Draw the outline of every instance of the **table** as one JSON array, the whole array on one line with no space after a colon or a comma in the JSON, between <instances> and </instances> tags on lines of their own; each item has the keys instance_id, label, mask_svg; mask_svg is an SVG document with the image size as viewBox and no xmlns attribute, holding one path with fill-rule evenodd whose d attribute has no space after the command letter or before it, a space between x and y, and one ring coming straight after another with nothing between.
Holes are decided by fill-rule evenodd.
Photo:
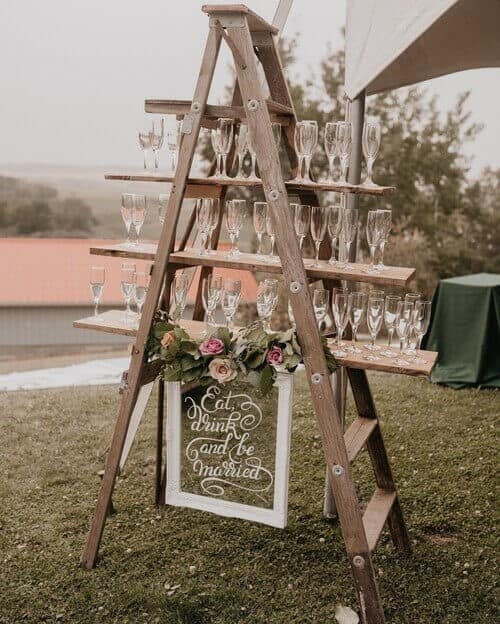
<instances>
[{"instance_id":1,"label":"table","mask_svg":"<svg viewBox=\"0 0 500 624\"><path fill-rule=\"evenodd\" d=\"M500 275L484 273L470 275L442 280L436 290L432 304L432 317L431 326L426 337L425 348L439 352L438 361L431 376L433 382L444 384L454 388L461 388L469 385L483 387L500 387Z\"/></svg>"}]
</instances>

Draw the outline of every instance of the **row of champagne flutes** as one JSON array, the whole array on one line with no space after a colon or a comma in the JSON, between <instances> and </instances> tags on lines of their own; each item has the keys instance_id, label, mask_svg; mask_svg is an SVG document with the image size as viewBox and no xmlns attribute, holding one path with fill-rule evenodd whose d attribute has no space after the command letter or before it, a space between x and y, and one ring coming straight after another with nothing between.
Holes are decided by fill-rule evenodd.
<instances>
[{"instance_id":1,"label":"row of champagne flutes","mask_svg":"<svg viewBox=\"0 0 500 624\"><path fill-rule=\"evenodd\" d=\"M175 126L165 131L165 119L162 117L158 119L148 119L144 122L143 126L138 132L138 144L143 154L143 165L145 170L148 169L148 154L152 152L153 158L153 162L155 171L159 168L159 152L162 148L165 142L165 135L167 140L167 145L170 157L170 164L172 172L175 172L180 141L180 122L176 122Z\"/></svg>"},{"instance_id":2,"label":"row of champagne flutes","mask_svg":"<svg viewBox=\"0 0 500 624\"><path fill-rule=\"evenodd\" d=\"M329 264L345 268L350 267L346 260L337 259L336 254L337 243L341 241L347 259L358 228L359 212L357 208L346 208L342 200L343 195L339 194L338 202L322 207L291 203L290 208L293 218L295 231L301 250L306 237L310 234L315 246L315 257L312 267L319 267L323 265L319 258L320 248L328 233L332 250ZM383 258L385 247L390 233L392 222L392 210L374 210L367 213L366 236L370 250L371 264L366 271L371 272L384 269ZM210 248L211 236L219 221L219 199L202 198L197 200L196 208L198 228L201 240L199 255L208 255L215 252ZM275 253L275 230L267 202L253 202L253 223L258 242L257 254L263 257L263 238L266 234L270 240L270 253L266 260L277 263L278 259ZM225 222L232 246L227 255L234 257L240 254L238 243L248 209L246 200L236 199L226 201ZM375 266L375 254L379 249L379 262Z\"/></svg>"},{"instance_id":3,"label":"row of champagne flutes","mask_svg":"<svg viewBox=\"0 0 500 624\"><path fill-rule=\"evenodd\" d=\"M143 271L137 271L135 263L122 263L120 271L120 287L125 306L125 318L128 323L140 317L149 287L150 277L149 272ZM91 291L94 304L94 313L96 317L99 313L98 309L99 303L102 297L106 280L106 271L104 266L91 266L89 273L89 284ZM137 313L133 312L131 307L134 303L136 307Z\"/></svg>"},{"instance_id":4,"label":"row of champagne flutes","mask_svg":"<svg viewBox=\"0 0 500 624\"><path fill-rule=\"evenodd\" d=\"M235 136L235 150L238 162L236 178L246 178L250 180L258 180L256 172L256 157L247 123L241 123L236 134L234 130L234 119L220 118L211 133L211 140L217 161L215 177L227 179L226 160ZM342 181L347 182L347 175L352 145L352 125L350 121L326 122L323 134L325 151L329 165L328 177L325 182L336 182L335 163L339 159ZM310 171L313 155L318 144L319 132L318 122L312 120L304 120L295 124L294 143L298 158L298 167L297 174L293 181L298 182L311 181ZM364 186L377 186L372 180L373 165L380 149L381 133L381 124L376 121L367 121L363 126L362 147L367 167L367 176L364 182ZM273 122L273 134L279 148L281 138L281 125ZM250 173L245 177L243 165L245 158L249 152L251 160Z\"/></svg>"},{"instance_id":5,"label":"row of champagne flutes","mask_svg":"<svg viewBox=\"0 0 500 624\"><path fill-rule=\"evenodd\" d=\"M403 367L411 362L422 363L426 361L418 355L422 340L429 326L431 314L431 302L423 299L420 293L408 293L404 296L394 295L385 295L384 291L372 290L368 293L359 291L351 292L343 288L336 288L332 290L331 305L337 336L333 354L339 357L345 357L348 352L363 354L364 359L375 361L380 360L380 355L393 359L395 364ZM313 302L316 318L320 327L328 312L330 300L329 290L318 289L313 292ZM365 317L371 341L361 349L357 343L357 336L361 323ZM389 336L387 348L382 348L375 343L381 328L384 323ZM348 324L352 325L352 341L349 345L341 342ZM392 350L392 343L395 332L399 340L399 351Z\"/></svg>"}]
</instances>

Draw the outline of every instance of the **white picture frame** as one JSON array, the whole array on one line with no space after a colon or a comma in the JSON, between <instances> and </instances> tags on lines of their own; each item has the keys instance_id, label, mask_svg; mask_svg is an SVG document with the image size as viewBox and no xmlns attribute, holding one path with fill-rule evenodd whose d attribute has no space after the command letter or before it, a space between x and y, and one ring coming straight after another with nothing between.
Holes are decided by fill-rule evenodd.
<instances>
[{"instance_id":1,"label":"white picture frame","mask_svg":"<svg viewBox=\"0 0 500 624\"><path fill-rule=\"evenodd\" d=\"M167 382L166 387L167 412L166 443L167 458L166 465L167 473L165 502L169 505L191 508L209 512L222 516L253 521L283 529L287 523L289 466L290 458L293 393L293 374L278 373L275 385L278 389L278 405L277 414L273 503L272 508L264 508L220 499L215 497L182 491L181 485L182 439L182 395L180 382Z\"/></svg>"}]
</instances>

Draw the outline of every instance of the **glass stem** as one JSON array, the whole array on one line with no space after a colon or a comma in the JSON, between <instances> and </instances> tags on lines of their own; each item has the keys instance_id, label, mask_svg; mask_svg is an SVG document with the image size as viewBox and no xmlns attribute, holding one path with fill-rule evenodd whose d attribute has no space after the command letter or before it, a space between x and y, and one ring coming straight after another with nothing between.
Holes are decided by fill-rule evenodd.
<instances>
[{"instance_id":1,"label":"glass stem","mask_svg":"<svg viewBox=\"0 0 500 624\"><path fill-rule=\"evenodd\" d=\"M330 264L332 264L336 262L335 253L335 249L337 241L337 238L332 238L331 241L331 256L329 260Z\"/></svg>"},{"instance_id":2,"label":"glass stem","mask_svg":"<svg viewBox=\"0 0 500 624\"><path fill-rule=\"evenodd\" d=\"M251 154L251 177L256 177L256 155L253 151Z\"/></svg>"},{"instance_id":3,"label":"glass stem","mask_svg":"<svg viewBox=\"0 0 500 624\"><path fill-rule=\"evenodd\" d=\"M374 270L375 266L375 259L376 245L370 245L370 270Z\"/></svg>"},{"instance_id":4,"label":"glass stem","mask_svg":"<svg viewBox=\"0 0 500 624\"><path fill-rule=\"evenodd\" d=\"M350 252L351 242L346 242L346 266L349 262L350 256Z\"/></svg>"},{"instance_id":5,"label":"glass stem","mask_svg":"<svg viewBox=\"0 0 500 624\"><path fill-rule=\"evenodd\" d=\"M352 339L354 344L356 344L357 341L357 337L358 325L354 325L356 326L353 326L352 331L353 336Z\"/></svg>"},{"instance_id":6,"label":"glass stem","mask_svg":"<svg viewBox=\"0 0 500 624\"><path fill-rule=\"evenodd\" d=\"M394 332L394 328L390 328L388 331L388 337L389 335L388 342L388 348L390 349L392 345L392 341Z\"/></svg>"},{"instance_id":7,"label":"glass stem","mask_svg":"<svg viewBox=\"0 0 500 624\"><path fill-rule=\"evenodd\" d=\"M329 181L334 182L334 166L335 156L328 155L328 159L329 167L329 172L328 177Z\"/></svg>"},{"instance_id":8,"label":"glass stem","mask_svg":"<svg viewBox=\"0 0 500 624\"><path fill-rule=\"evenodd\" d=\"M348 158L342 156L341 161L341 165L342 175L343 181L347 183L348 163Z\"/></svg>"},{"instance_id":9,"label":"glass stem","mask_svg":"<svg viewBox=\"0 0 500 624\"><path fill-rule=\"evenodd\" d=\"M304 179L306 180L310 180L310 168L312 157L311 155L307 155L309 156L305 156L305 162Z\"/></svg>"},{"instance_id":10,"label":"glass stem","mask_svg":"<svg viewBox=\"0 0 500 624\"><path fill-rule=\"evenodd\" d=\"M232 255L233 254L235 253L237 249L236 244L236 234L234 233L230 233L231 250L230 250Z\"/></svg>"},{"instance_id":11,"label":"glass stem","mask_svg":"<svg viewBox=\"0 0 500 624\"><path fill-rule=\"evenodd\" d=\"M320 251L321 241L315 241L315 251L316 249L315 258L315 263L316 265L319 264L319 255Z\"/></svg>"},{"instance_id":12,"label":"glass stem","mask_svg":"<svg viewBox=\"0 0 500 624\"><path fill-rule=\"evenodd\" d=\"M221 157L221 161L222 177L227 177L226 170L226 166L227 154L222 154Z\"/></svg>"},{"instance_id":13,"label":"glass stem","mask_svg":"<svg viewBox=\"0 0 500 624\"><path fill-rule=\"evenodd\" d=\"M274 251L275 245L275 238L273 235L271 238L271 257L274 257L275 253L275 249Z\"/></svg>"},{"instance_id":14,"label":"glass stem","mask_svg":"<svg viewBox=\"0 0 500 624\"><path fill-rule=\"evenodd\" d=\"M257 252L260 256L262 253L262 234L261 232L257 232L258 244L258 248Z\"/></svg>"},{"instance_id":15,"label":"glass stem","mask_svg":"<svg viewBox=\"0 0 500 624\"><path fill-rule=\"evenodd\" d=\"M404 352L405 342L405 338L403 337L404 338L400 338L400 352L401 356L402 356Z\"/></svg>"},{"instance_id":16,"label":"glass stem","mask_svg":"<svg viewBox=\"0 0 500 624\"><path fill-rule=\"evenodd\" d=\"M298 155L298 166L296 179L299 180L303 180L302 169L304 158L304 156L302 155Z\"/></svg>"},{"instance_id":17,"label":"glass stem","mask_svg":"<svg viewBox=\"0 0 500 624\"><path fill-rule=\"evenodd\" d=\"M238 167L237 176L238 178L243 177L243 165L244 155L239 153L237 154L238 160Z\"/></svg>"},{"instance_id":18,"label":"glass stem","mask_svg":"<svg viewBox=\"0 0 500 624\"><path fill-rule=\"evenodd\" d=\"M143 165L145 171L147 168L146 151L147 150L143 150Z\"/></svg>"},{"instance_id":19,"label":"glass stem","mask_svg":"<svg viewBox=\"0 0 500 624\"><path fill-rule=\"evenodd\" d=\"M421 350L421 345L423 338L424 334L418 334L417 337L417 347L416 345L417 352L420 352Z\"/></svg>"},{"instance_id":20,"label":"glass stem","mask_svg":"<svg viewBox=\"0 0 500 624\"><path fill-rule=\"evenodd\" d=\"M301 235L299 238L299 250L302 251L303 242L305 238L305 235Z\"/></svg>"},{"instance_id":21,"label":"glass stem","mask_svg":"<svg viewBox=\"0 0 500 624\"><path fill-rule=\"evenodd\" d=\"M94 301L94 315L97 316L98 316L98 300Z\"/></svg>"},{"instance_id":22,"label":"glass stem","mask_svg":"<svg viewBox=\"0 0 500 624\"><path fill-rule=\"evenodd\" d=\"M373 162L374 162L372 158L368 158L370 159L367 159L367 178L366 182L370 184L372 184L372 178Z\"/></svg>"},{"instance_id":23,"label":"glass stem","mask_svg":"<svg viewBox=\"0 0 500 624\"><path fill-rule=\"evenodd\" d=\"M383 257L384 257L385 241L381 241L380 244L380 260L379 264L382 268L384 266Z\"/></svg>"},{"instance_id":24,"label":"glass stem","mask_svg":"<svg viewBox=\"0 0 500 624\"><path fill-rule=\"evenodd\" d=\"M154 157L155 169L158 169L159 165L158 156L158 150L154 150Z\"/></svg>"},{"instance_id":25,"label":"glass stem","mask_svg":"<svg viewBox=\"0 0 500 624\"><path fill-rule=\"evenodd\" d=\"M371 334L371 345L373 349L375 346L376 334Z\"/></svg>"}]
</instances>

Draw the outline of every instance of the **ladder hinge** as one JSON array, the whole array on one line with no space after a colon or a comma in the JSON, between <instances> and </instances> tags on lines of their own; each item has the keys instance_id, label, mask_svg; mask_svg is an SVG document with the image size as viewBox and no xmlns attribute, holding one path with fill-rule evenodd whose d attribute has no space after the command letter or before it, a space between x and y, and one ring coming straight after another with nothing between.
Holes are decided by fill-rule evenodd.
<instances>
[{"instance_id":1,"label":"ladder hinge","mask_svg":"<svg viewBox=\"0 0 500 624\"><path fill-rule=\"evenodd\" d=\"M216 27L219 25L225 28L241 28L245 26L245 18L243 15L231 13L221 13L216 16L210 16L209 21L209 27Z\"/></svg>"}]
</instances>

